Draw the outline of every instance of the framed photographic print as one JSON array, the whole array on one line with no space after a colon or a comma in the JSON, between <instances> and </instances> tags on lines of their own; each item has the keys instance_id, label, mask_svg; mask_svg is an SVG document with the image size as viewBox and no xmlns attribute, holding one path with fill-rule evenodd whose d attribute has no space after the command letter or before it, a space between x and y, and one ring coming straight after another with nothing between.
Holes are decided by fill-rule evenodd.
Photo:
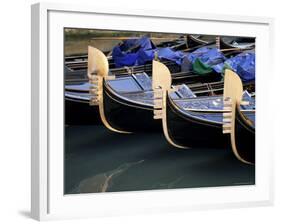
<instances>
[{"instance_id":1,"label":"framed photographic print","mask_svg":"<svg viewBox=\"0 0 281 224\"><path fill-rule=\"evenodd\" d=\"M148 11L112 9L99 9L81 6L40 3L32 5L32 198L32 217L40 220L64 218L93 217L212 208L270 205L273 199L272 184L272 147L267 135L270 116L266 106L269 95L271 70L270 59L272 48L273 19L251 17L180 12Z\"/></svg>"}]
</instances>

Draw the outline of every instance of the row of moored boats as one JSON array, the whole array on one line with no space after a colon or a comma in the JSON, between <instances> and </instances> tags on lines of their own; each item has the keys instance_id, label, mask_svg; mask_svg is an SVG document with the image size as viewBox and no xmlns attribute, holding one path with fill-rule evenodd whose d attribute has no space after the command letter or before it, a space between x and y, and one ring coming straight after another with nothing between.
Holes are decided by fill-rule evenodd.
<instances>
[{"instance_id":1,"label":"row of moored boats","mask_svg":"<svg viewBox=\"0 0 281 224\"><path fill-rule=\"evenodd\" d=\"M163 42L156 45L147 37L124 40L110 52L103 52L92 46L88 46L88 55L74 56L65 58L65 116L67 124L94 124L101 123L111 130L120 133L128 133L144 131L162 131L170 144L178 148L214 147L225 148L231 147L234 154L240 161L251 164L255 164L255 38L201 36L197 35L189 35L176 40Z\"/></svg>"}]
</instances>

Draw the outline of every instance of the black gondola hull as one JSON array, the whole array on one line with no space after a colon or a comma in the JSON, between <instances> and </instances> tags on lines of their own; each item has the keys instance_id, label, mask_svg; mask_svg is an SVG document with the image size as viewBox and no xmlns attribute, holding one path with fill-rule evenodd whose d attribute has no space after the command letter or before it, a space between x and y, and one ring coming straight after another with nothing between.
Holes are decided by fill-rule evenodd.
<instances>
[{"instance_id":1,"label":"black gondola hull","mask_svg":"<svg viewBox=\"0 0 281 224\"><path fill-rule=\"evenodd\" d=\"M88 101L83 101L83 102L78 100L67 98L65 98L64 112L65 116L65 124L70 125L92 125L101 124L101 122L99 114L99 110L97 106L90 106Z\"/></svg>"},{"instance_id":2,"label":"black gondola hull","mask_svg":"<svg viewBox=\"0 0 281 224\"><path fill-rule=\"evenodd\" d=\"M119 97L107 86L104 81L103 86L103 101L104 115L107 121L111 127L120 131L133 132L156 131L161 131L161 121L153 119L153 106L140 106L139 104L135 104Z\"/></svg>"},{"instance_id":3,"label":"black gondola hull","mask_svg":"<svg viewBox=\"0 0 281 224\"><path fill-rule=\"evenodd\" d=\"M242 116L244 116L237 108L235 118L235 139L236 149L239 156L244 160L251 163L255 163L255 129L245 121L245 117Z\"/></svg>"},{"instance_id":4,"label":"black gondola hull","mask_svg":"<svg viewBox=\"0 0 281 224\"><path fill-rule=\"evenodd\" d=\"M207 121L199 120L186 114L184 114L177 110L169 97L167 97L166 112L167 129L170 139L176 144L180 146L187 147L215 147L224 148L229 147L230 142L229 138L222 133L222 125L214 123Z\"/></svg>"}]
</instances>

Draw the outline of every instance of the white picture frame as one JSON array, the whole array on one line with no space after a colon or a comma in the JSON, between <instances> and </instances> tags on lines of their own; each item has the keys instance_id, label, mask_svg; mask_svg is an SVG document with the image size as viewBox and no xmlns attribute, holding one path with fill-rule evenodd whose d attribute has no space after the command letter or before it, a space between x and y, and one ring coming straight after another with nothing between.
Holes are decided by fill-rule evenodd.
<instances>
[{"instance_id":1,"label":"white picture frame","mask_svg":"<svg viewBox=\"0 0 281 224\"><path fill-rule=\"evenodd\" d=\"M263 74L273 74L270 70L270 56L273 50L273 19L267 18L199 13L138 10L128 11L124 9L104 9L88 6L41 3L32 5L32 152L32 167L31 171L32 183L31 214L34 219L43 220L69 218L94 217L174 211L185 211L189 209L197 209L269 205L273 203L273 149L272 142L267 140L268 136L265 130L269 130L270 114L266 109L267 99L270 94L270 82ZM256 122L258 127L256 133L256 184L252 186L239 186L150 191L69 195L63 195L63 110L62 106L63 94L63 27L121 30L148 31L176 33L189 33L256 36L256 56L257 66L256 70L257 108Z\"/></svg>"}]
</instances>

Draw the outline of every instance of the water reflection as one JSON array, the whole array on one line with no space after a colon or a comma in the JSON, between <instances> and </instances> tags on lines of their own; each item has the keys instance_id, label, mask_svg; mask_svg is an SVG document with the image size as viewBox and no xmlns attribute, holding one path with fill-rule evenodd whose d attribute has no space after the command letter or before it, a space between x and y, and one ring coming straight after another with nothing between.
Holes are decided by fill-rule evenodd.
<instances>
[{"instance_id":1,"label":"water reflection","mask_svg":"<svg viewBox=\"0 0 281 224\"><path fill-rule=\"evenodd\" d=\"M166 141L162 133L142 133L125 135L111 132L102 126L97 125L95 126L67 126L65 129L65 194L105 192L132 191L142 190L163 189L221 186L255 184L255 167L240 162L233 156L230 149L191 149L187 150L177 149L169 145Z\"/></svg>"}]
</instances>

